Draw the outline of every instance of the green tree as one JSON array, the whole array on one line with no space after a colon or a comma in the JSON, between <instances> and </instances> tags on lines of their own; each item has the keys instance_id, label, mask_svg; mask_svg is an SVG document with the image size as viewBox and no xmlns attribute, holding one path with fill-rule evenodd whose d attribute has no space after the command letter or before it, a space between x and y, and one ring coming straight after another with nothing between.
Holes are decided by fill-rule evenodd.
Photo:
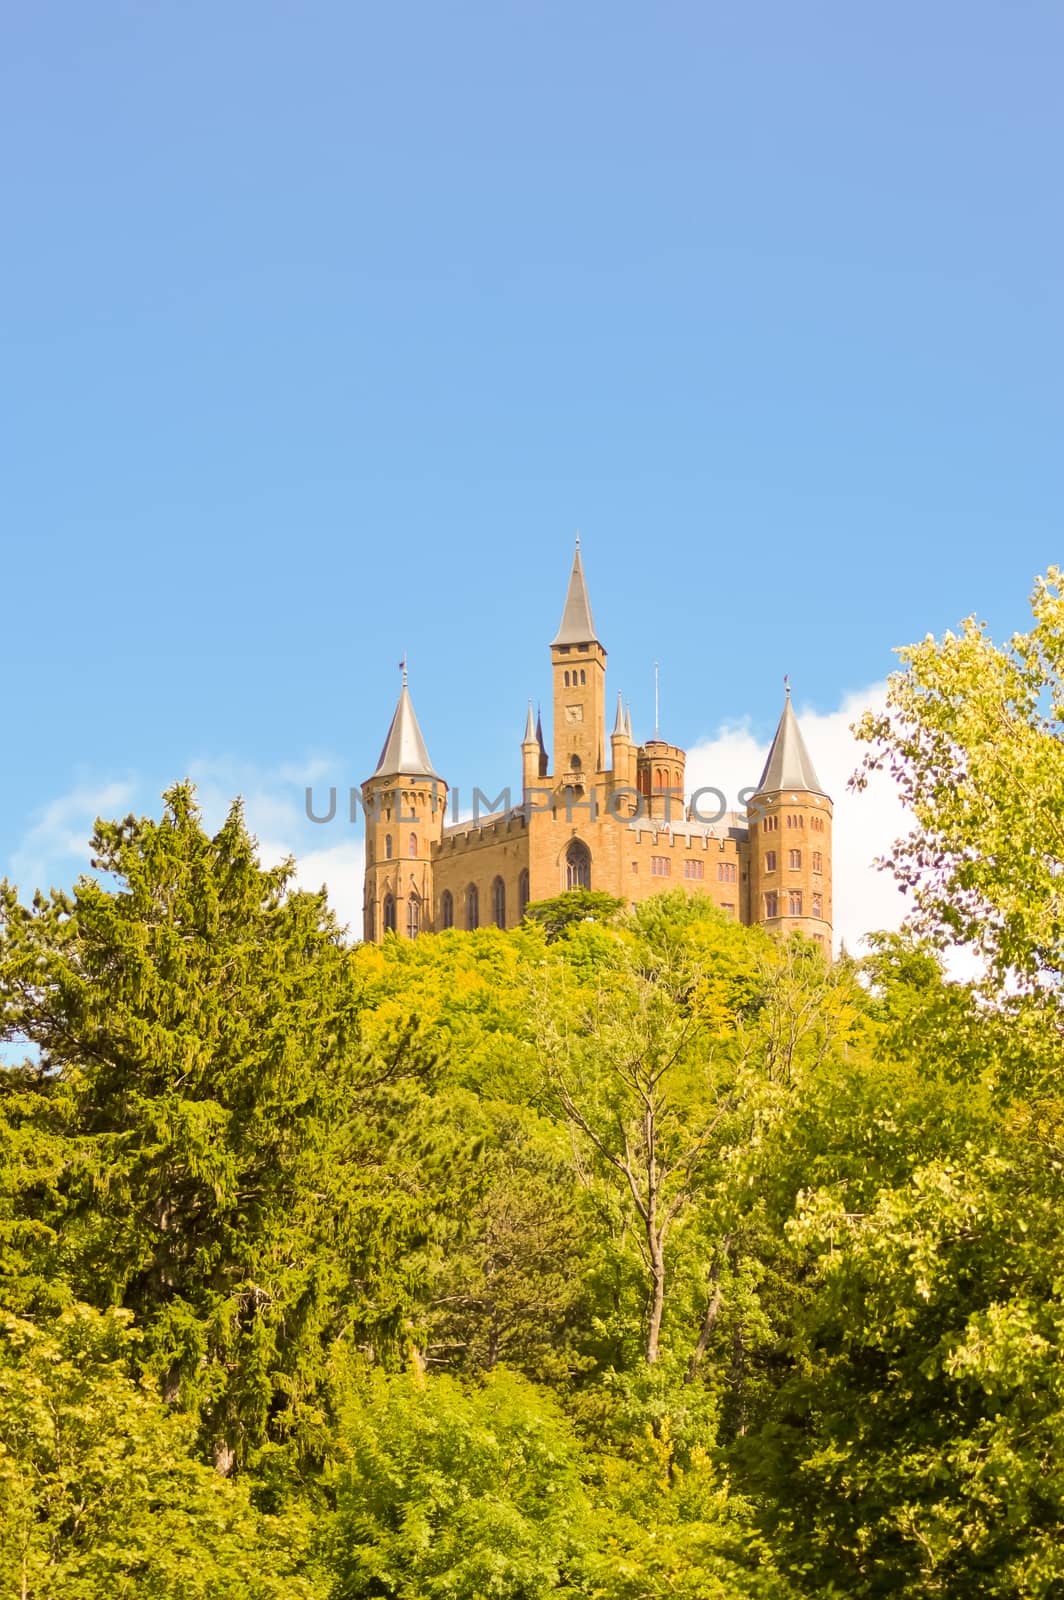
<instances>
[{"instance_id":1,"label":"green tree","mask_svg":"<svg viewBox=\"0 0 1064 1600\"><path fill-rule=\"evenodd\" d=\"M213 838L203 830L189 785L168 792L162 818L97 824L93 840L95 876L24 908L9 885L0 889L0 996L4 1026L40 1047L43 1088L64 1112L69 1153L38 1216L58 1238L57 1265L77 1298L134 1310L142 1333L140 1359L159 1379L166 1399L197 1411L218 1468L226 1473L266 1439L296 1438L310 1449L321 1448L331 1345L359 1315L385 1333L404 1321L403 1289L388 1265L401 1250L417 1201L398 1184L389 1212L393 1249L371 1181L384 1158L399 1118L415 1026L382 1029L371 1051L363 1048L358 980L323 895L293 891L290 864L262 869L237 805Z\"/></svg>"},{"instance_id":2,"label":"green tree","mask_svg":"<svg viewBox=\"0 0 1064 1600\"><path fill-rule=\"evenodd\" d=\"M254 1510L242 1485L228 1483L194 1458L194 1435L188 1419L174 1413L126 1374L133 1337L128 1314L72 1305L45 1326L0 1312L0 1591L23 1600L95 1600L102 1595L141 1600L310 1600L324 1593L309 1553L311 1528L297 1517L265 1517Z\"/></svg>"}]
</instances>

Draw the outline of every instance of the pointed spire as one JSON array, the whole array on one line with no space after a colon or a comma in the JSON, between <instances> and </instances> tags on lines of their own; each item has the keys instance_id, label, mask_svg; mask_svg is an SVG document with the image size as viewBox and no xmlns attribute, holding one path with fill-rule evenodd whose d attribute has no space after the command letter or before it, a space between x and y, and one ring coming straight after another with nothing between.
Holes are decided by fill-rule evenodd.
<instances>
[{"instance_id":1,"label":"pointed spire","mask_svg":"<svg viewBox=\"0 0 1064 1600\"><path fill-rule=\"evenodd\" d=\"M800 730L792 705L789 681L787 681L785 705L756 792L771 792L788 790L826 794L820 783Z\"/></svg>"},{"instance_id":2,"label":"pointed spire","mask_svg":"<svg viewBox=\"0 0 1064 1600\"><path fill-rule=\"evenodd\" d=\"M529 698L528 705L528 711L525 731L522 744L535 744L537 741L536 727L533 718L532 702Z\"/></svg>"},{"instance_id":3,"label":"pointed spire","mask_svg":"<svg viewBox=\"0 0 1064 1600\"><path fill-rule=\"evenodd\" d=\"M539 747L539 774L542 777L547 775L549 764L542 727L541 708L537 704L537 713L535 734Z\"/></svg>"},{"instance_id":4,"label":"pointed spire","mask_svg":"<svg viewBox=\"0 0 1064 1600\"><path fill-rule=\"evenodd\" d=\"M626 733L629 740L634 743L630 701L626 709Z\"/></svg>"},{"instance_id":5,"label":"pointed spire","mask_svg":"<svg viewBox=\"0 0 1064 1600\"><path fill-rule=\"evenodd\" d=\"M582 563L579 535L577 535L574 557L564 609L559 629L553 641L552 645L571 645L597 642Z\"/></svg>"},{"instance_id":6,"label":"pointed spire","mask_svg":"<svg viewBox=\"0 0 1064 1600\"><path fill-rule=\"evenodd\" d=\"M400 695L373 778L406 775L439 778L432 766L413 706L408 687L406 662L405 658L400 664L402 683Z\"/></svg>"},{"instance_id":7,"label":"pointed spire","mask_svg":"<svg viewBox=\"0 0 1064 1600\"><path fill-rule=\"evenodd\" d=\"M624 737L626 733L623 707L622 700L622 695L618 691L617 704L617 712L612 737L620 736Z\"/></svg>"}]
</instances>

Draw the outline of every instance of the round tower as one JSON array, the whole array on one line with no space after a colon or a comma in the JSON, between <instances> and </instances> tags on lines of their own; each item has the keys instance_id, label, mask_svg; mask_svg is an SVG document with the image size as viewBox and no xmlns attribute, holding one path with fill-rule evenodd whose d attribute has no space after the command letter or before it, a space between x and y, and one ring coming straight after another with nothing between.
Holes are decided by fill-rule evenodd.
<instances>
[{"instance_id":1,"label":"round tower","mask_svg":"<svg viewBox=\"0 0 1064 1600\"><path fill-rule=\"evenodd\" d=\"M748 806L750 874L750 920L783 935L798 930L817 941L830 959L832 948L832 803L819 782L792 707L788 685L785 706L758 787Z\"/></svg>"},{"instance_id":2,"label":"round tower","mask_svg":"<svg viewBox=\"0 0 1064 1600\"><path fill-rule=\"evenodd\" d=\"M362 784L362 801L366 819L366 860L364 884L364 939L380 943L387 932L409 939L434 929L434 850L441 838L446 810L447 785L432 767L411 700L404 665L401 694L375 772Z\"/></svg>"},{"instance_id":3,"label":"round tower","mask_svg":"<svg viewBox=\"0 0 1064 1600\"><path fill-rule=\"evenodd\" d=\"M651 818L672 822L682 821L685 816L684 789L686 752L656 737L638 749L636 763L636 786L641 797L643 814Z\"/></svg>"}]
</instances>

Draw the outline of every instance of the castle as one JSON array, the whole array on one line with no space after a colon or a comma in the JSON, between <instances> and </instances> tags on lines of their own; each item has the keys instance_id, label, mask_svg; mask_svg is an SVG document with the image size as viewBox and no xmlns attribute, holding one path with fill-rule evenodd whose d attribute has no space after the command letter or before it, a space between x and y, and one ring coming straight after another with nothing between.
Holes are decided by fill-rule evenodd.
<instances>
[{"instance_id":1,"label":"castle","mask_svg":"<svg viewBox=\"0 0 1064 1600\"><path fill-rule=\"evenodd\" d=\"M670 888L705 894L738 920L782 933L800 929L830 953L832 920L832 803L819 784L788 695L757 789L742 792L747 812L723 811L718 790L701 791L684 804L685 751L657 736L638 746L620 699L606 746L606 652L595 631L578 540L561 622L550 648L553 680L553 754L548 756L541 724L530 707L522 745L522 803L465 821L446 822L447 784L433 767L412 704L404 667L401 693L376 769L361 787L367 826L363 937L379 941L389 932L407 938L444 929L518 926L528 904L576 888L600 889L630 904Z\"/></svg>"}]
</instances>

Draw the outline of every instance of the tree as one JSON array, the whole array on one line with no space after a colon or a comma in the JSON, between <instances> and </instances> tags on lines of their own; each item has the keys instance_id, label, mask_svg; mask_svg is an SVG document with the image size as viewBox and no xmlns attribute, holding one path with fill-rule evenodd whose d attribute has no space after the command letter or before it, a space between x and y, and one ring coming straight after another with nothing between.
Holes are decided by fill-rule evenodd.
<instances>
[{"instance_id":1,"label":"tree","mask_svg":"<svg viewBox=\"0 0 1064 1600\"><path fill-rule=\"evenodd\" d=\"M1031 600L1035 626L999 647L991 642L983 625L968 617L958 633L927 639L900 652L905 669L890 678L885 712L865 715L854 731L870 748L856 782L861 787L872 770L889 770L914 818L914 829L896 844L885 861L915 900L915 926L941 949L953 944L969 947L988 963L990 982L999 989L1018 982L1031 992L1048 983L1057 997L1064 972L1064 604L1057 567L1037 581Z\"/></svg>"},{"instance_id":2,"label":"tree","mask_svg":"<svg viewBox=\"0 0 1064 1600\"><path fill-rule=\"evenodd\" d=\"M586 921L609 922L623 909L623 901L602 891L586 889L577 889L564 892L552 898L532 903L526 907L525 916L527 920L544 928L549 941L553 942L572 926Z\"/></svg>"},{"instance_id":3,"label":"tree","mask_svg":"<svg viewBox=\"0 0 1064 1600\"><path fill-rule=\"evenodd\" d=\"M166 794L163 818L97 824L93 839L95 877L23 908L10 885L0 887L0 999L4 1028L32 1040L42 1052L41 1090L64 1101L68 1152L45 1220L61 1239L63 1271L76 1298L132 1309L142 1330L141 1361L159 1379L165 1399L194 1409L219 1469L227 1472L267 1438L320 1439L330 1344L347 1325L360 1235L380 1236L367 1222L361 1174L379 1155L366 1128L366 1103L403 1073L412 1035L391 1030L371 1060L361 1048L358 983L323 895L293 891L290 864L263 870L237 804L215 837L203 831L190 786L178 784Z\"/></svg>"},{"instance_id":4,"label":"tree","mask_svg":"<svg viewBox=\"0 0 1064 1600\"><path fill-rule=\"evenodd\" d=\"M0 1312L0 1590L23 1600L94 1600L101 1595L140 1600L310 1600L325 1593L313 1576L308 1527L295 1517L264 1517L254 1510L243 1486L226 1482L195 1459L193 1428L128 1376L127 1365L134 1339L128 1314L73 1305L45 1326Z\"/></svg>"}]
</instances>

